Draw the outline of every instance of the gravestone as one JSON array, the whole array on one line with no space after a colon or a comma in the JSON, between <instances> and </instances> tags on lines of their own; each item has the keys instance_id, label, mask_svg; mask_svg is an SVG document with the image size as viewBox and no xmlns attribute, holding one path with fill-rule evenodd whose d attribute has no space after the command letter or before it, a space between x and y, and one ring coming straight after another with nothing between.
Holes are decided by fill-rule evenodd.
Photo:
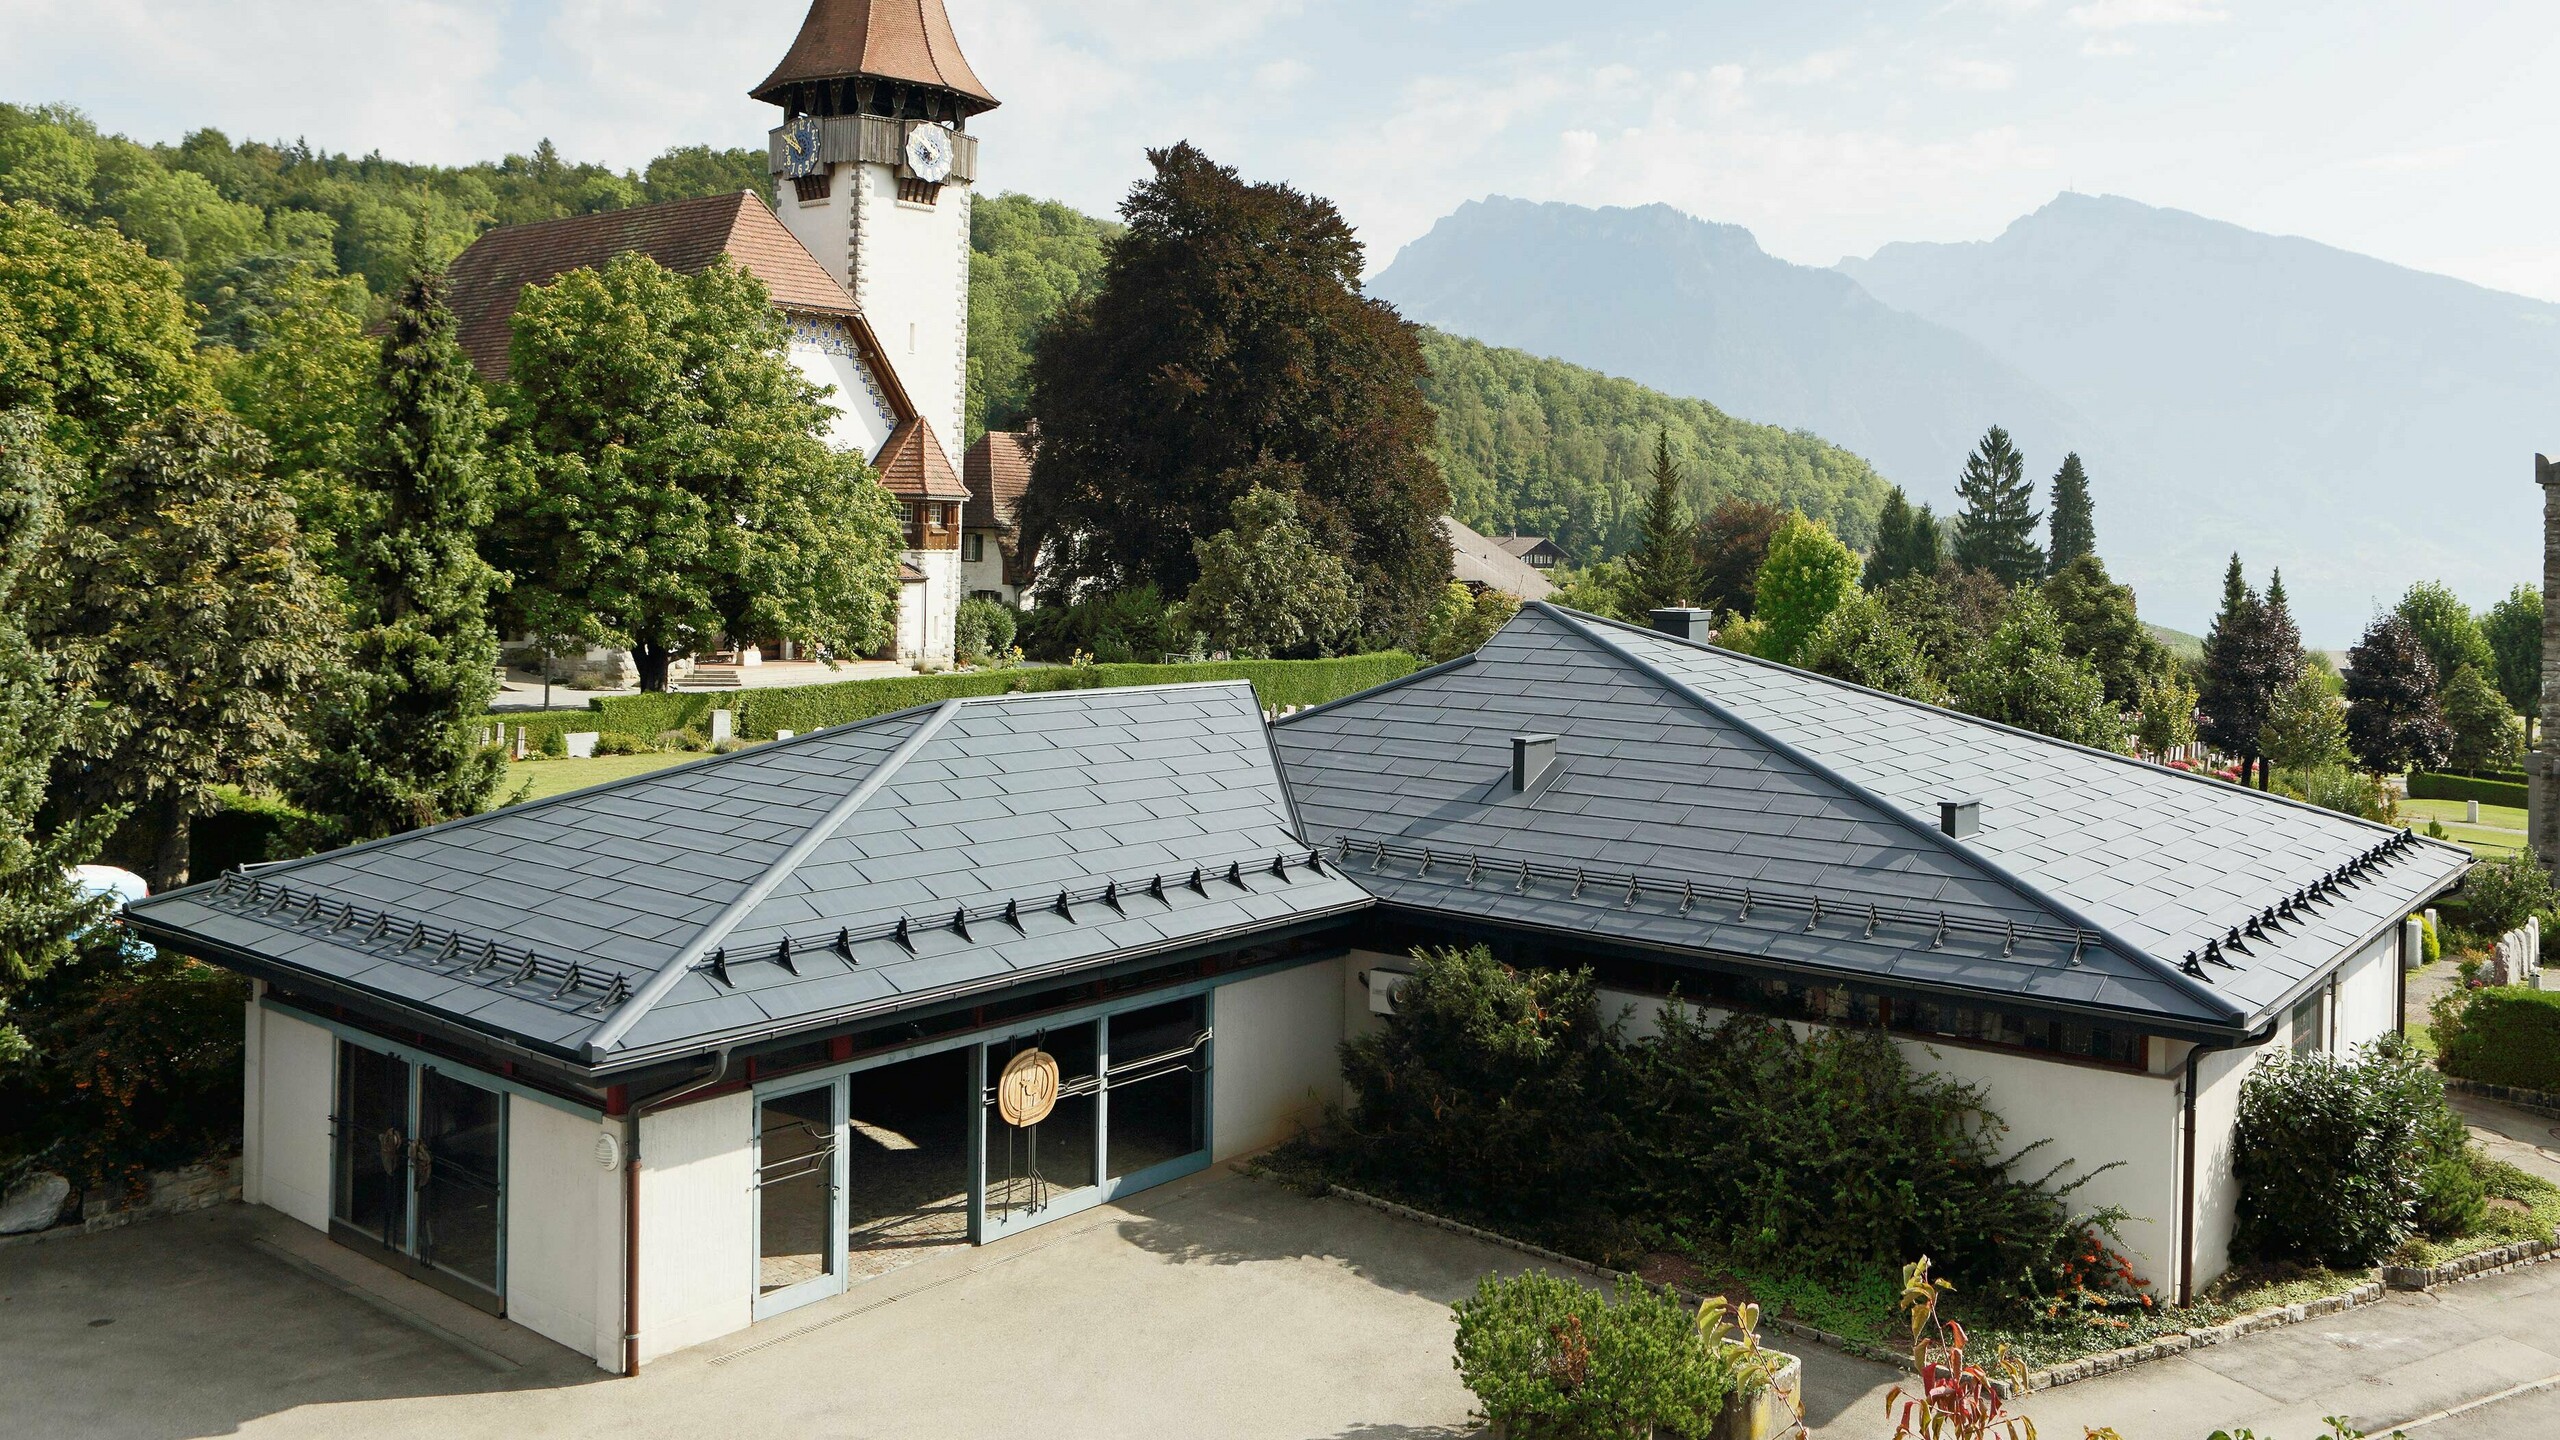
<instances>
[{"instance_id":1,"label":"gravestone","mask_svg":"<svg viewBox=\"0 0 2560 1440\"><path fill-rule=\"evenodd\" d=\"M727 709L714 709L709 714L711 743L715 745L728 741L734 737L735 712Z\"/></svg>"},{"instance_id":2,"label":"gravestone","mask_svg":"<svg viewBox=\"0 0 2560 1440\"><path fill-rule=\"evenodd\" d=\"M563 736L567 757L572 758L593 758L600 738L600 732L569 732Z\"/></svg>"}]
</instances>

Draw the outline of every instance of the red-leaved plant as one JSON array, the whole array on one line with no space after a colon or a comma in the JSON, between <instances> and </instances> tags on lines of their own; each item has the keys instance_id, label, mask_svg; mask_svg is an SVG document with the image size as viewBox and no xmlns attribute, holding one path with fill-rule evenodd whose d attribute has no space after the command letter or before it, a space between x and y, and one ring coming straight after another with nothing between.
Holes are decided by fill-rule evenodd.
<instances>
[{"instance_id":1,"label":"red-leaved plant","mask_svg":"<svg viewBox=\"0 0 2560 1440\"><path fill-rule=\"evenodd\" d=\"M1930 1276L1930 1260L1925 1256L1904 1267L1900 1307L1908 1316L1911 1329L1911 1360L1918 1379L1917 1389L1898 1384L1886 1396L1887 1415L1895 1417L1895 1440L2037 1440L2033 1420L2007 1411L2007 1397L1998 1380L2005 1378L2022 1390L2026 1384L2026 1367L2002 1344L1987 1368L1967 1358L1967 1338L1961 1324L1938 1316L1938 1296L1954 1287Z\"/></svg>"}]
</instances>

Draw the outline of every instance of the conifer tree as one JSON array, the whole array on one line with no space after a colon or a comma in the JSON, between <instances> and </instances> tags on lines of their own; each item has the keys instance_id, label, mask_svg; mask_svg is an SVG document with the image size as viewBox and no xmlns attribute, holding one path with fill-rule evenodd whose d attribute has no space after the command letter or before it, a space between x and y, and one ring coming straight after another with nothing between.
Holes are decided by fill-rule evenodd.
<instances>
[{"instance_id":1,"label":"conifer tree","mask_svg":"<svg viewBox=\"0 0 2560 1440\"><path fill-rule=\"evenodd\" d=\"M2052 497L2048 523L2050 541L2047 560L2048 574L2059 574L2072 560L2095 553L2094 516L2087 476L2077 452L2068 453L2052 480Z\"/></svg>"},{"instance_id":2,"label":"conifer tree","mask_svg":"<svg viewBox=\"0 0 2560 1440\"><path fill-rule=\"evenodd\" d=\"M1942 539L1938 521L1929 505L1912 506L1900 487L1891 489L1878 513L1876 541L1866 564L1862 582L1868 590L1880 589L1909 575L1934 575L1941 560Z\"/></svg>"},{"instance_id":3,"label":"conifer tree","mask_svg":"<svg viewBox=\"0 0 2560 1440\"><path fill-rule=\"evenodd\" d=\"M2261 759L2261 736L2272 711L2277 688L2292 677L2289 670L2281 680L2270 680L2265 659L2268 649L2268 603L2247 585L2238 555L2232 555L2226 574L2222 607L2205 636L2202 681L2199 698L2202 739L2242 760L2242 781L2249 781Z\"/></svg>"},{"instance_id":4,"label":"conifer tree","mask_svg":"<svg viewBox=\"0 0 2560 1440\"><path fill-rule=\"evenodd\" d=\"M412 273L399 293L374 374L378 414L358 480L370 493L370 526L357 540L356 637L346 668L324 708L294 787L307 808L335 823L349 840L373 839L484 809L500 775L500 756L478 743L474 727L494 692L498 648L487 605L499 577L476 551L477 534L490 520L493 490L481 462L486 413L447 304L445 276L426 261L422 233Z\"/></svg>"},{"instance_id":5,"label":"conifer tree","mask_svg":"<svg viewBox=\"0 0 2560 1440\"><path fill-rule=\"evenodd\" d=\"M1698 597L1699 573L1692 532L1679 496L1681 476L1670 450L1667 431L1658 431L1651 471L1651 486L1639 542L1629 557L1628 601L1638 612L1693 604Z\"/></svg>"},{"instance_id":6,"label":"conifer tree","mask_svg":"<svg viewBox=\"0 0 2560 1440\"><path fill-rule=\"evenodd\" d=\"M1992 426L1968 458L1957 489L1963 507L1955 520L1954 559L1960 567L1985 571L2007 585L2027 584L2044 577L2045 556L2033 537L2042 515L2030 508L2034 491L2024 476L2024 462L2004 428Z\"/></svg>"}]
</instances>

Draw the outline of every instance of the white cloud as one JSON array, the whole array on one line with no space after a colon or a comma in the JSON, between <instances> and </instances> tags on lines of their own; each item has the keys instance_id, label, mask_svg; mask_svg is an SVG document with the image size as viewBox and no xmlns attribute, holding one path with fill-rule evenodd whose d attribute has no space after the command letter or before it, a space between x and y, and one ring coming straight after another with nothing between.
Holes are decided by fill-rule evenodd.
<instances>
[{"instance_id":1,"label":"white cloud","mask_svg":"<svg viewBox=\"0 0 2560 1440\"><path fill-rule=\"evenodd\" d=\"M1296 89L1312 75L1312 69L1295 58L1284 57L1261 64L1253 71L1253 82L1256 88L1267 93L1285 93Z\"/></svg>"},{"instance_id":2,"label":"white cloud","mask_svg":"<svg viewBox=\"0 0 2560 1440\"><path fill-rule=\"evenodd\" d=\"M1852 58L1849 49L1836 49L1812 53L1798 61L1762 72L1762 78L1771 83L1786 85L1810 85L1827 83L1839 77L1848 67Z\"/></svg>"},{"instance_id":3,"label":"white cloud","mask_svg":"<svg viewBox=\"0 0 2560 1440\"><path fill-rule=\"evenodd\" d=\"M2096 57L2117 57L2128 56L2138 53L2137 47L2130 41L2115 35L2093 35L2085 39L2080 49L2081 55Z\"/></svg>"},{"instance_id":4,"label":"white cloud","mask_svg":"<svg viewBox=\"0 0 2560 1440\"><path fill-rule=\"evenodd\" d=\"M2210 0L2090 0L2066 10L2066 18L2083 29L2110 30L2153 25L2188 25L2218 23L2229 19L2229 13Z\"/></svg>"},{"instance_id":5,"label":"white cloud","mask_svg":"<svg viewBox=\"0 0 2560 1440\"><path fill-rule=\"evenodd\" d=\"M1941 88L1974 91L1997 91L2010 89L2015 77L2014 68L2007 63L1976 59L1950 58L1939 63L1935 70L1935 81Z\"/></svg>"}]
</instances>

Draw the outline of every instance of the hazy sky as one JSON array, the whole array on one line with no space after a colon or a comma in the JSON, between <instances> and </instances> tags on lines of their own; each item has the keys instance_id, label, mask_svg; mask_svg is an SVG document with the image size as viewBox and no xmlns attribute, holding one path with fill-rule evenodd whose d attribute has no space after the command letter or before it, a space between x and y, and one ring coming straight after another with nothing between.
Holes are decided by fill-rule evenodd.
<instances>
[{"instance_id":1,"label":"hazy sky","mask_svg":"<svg viewBox=\"0 0 2560 1440\"><path fill-rule=\"evenodd\" d=\"M1004 107L978 121L988 182L1107 211L1143 164L1143 147L1188 137L1255 178L1281 178L1337 199L1371 242L1373 268L1460 201L1492 192L1597 203L1663 202L1753 230L1772 253L1817 265L1894 240L1984 238L2065 188L2125 195L2560 300L2560 128L2546 78L2560 68L2560 7L2549 0L1917 0L1913 3L1563 3L1521 0L948 0L966 51ZM435 162L491 158L550 136L569 154L631 166L678 142L754 143L775 114L744 97L786 47L805 7L793 0L0 0L0 98L77 103L108 129L167 141L196 126Z\"/></svg>"}]
</instances>

